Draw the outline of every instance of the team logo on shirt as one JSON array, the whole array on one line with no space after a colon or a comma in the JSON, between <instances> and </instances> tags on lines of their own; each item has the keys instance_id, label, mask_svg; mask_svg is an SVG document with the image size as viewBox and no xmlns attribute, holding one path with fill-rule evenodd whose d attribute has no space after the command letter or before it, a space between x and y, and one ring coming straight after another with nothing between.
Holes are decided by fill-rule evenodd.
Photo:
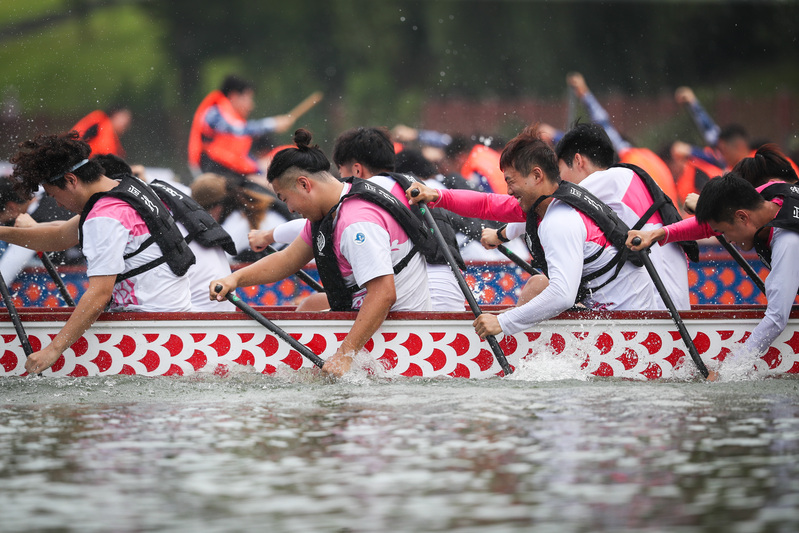
<instances>
[{"instance_id":1,"label":"team logo on shirt","mask_svg":"<svg viewBox=\"0 0 799 533\"><path fill-rule=\"evenodd\" d=\"M323 233L319 232L317 235L316 240L316 244L317 250L321 253L323 252L325 245L325 237Z\"/></svg>"},{"instance_id":2,"label":"team logo on shirt","mask_svg":"<svg viewBox=\"0 0 799 533\"><path fill-rule=\"evenodd\" d=\"M366 241L366 237L364 233L360 232L357 232L353 239L354 243L358 245L362 245Z\"/></svg>"},{"instance_id":3,"label":"team logo on shirt","mask_svg":"<svg viewBox=\"0 0 799 533\"><path fill-rule=\"evenodd\" d=\"M793 218L799 218L799 207L795 206L793 208Z\"/></svg>"}]
</instances>

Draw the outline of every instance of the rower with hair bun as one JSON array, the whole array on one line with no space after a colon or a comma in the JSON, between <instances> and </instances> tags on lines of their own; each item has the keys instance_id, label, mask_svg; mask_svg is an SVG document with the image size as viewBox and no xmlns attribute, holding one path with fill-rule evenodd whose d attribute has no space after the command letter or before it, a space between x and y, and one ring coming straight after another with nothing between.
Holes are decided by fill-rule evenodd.
<instances>
[{"instance_id":1,"label":"rower with hair bun","mask_svg":"<svg viewBox=\"0 0 799 533\"><path fill-rule=\"evenodd\" d=\"M300 128L294 135L295 148L288 148L277 153L272 161L267 174L267 179L279 197L290 209L307 219L301 234L285 248L210 284L210 298L220 301L235 288L277 282L293 274L315 259L332 311L358 311L354 324L334 355L325 361L324 370L339 376L350 369L354 355L361 349L383 323L389 311L430 311L431 307L425 261L408 232L426 234L412 223L415 219L407 208L408 220L398 221L387 208L366 199L368 193L381 188L359 179L351 184L339 182L330 172L330 162L317 145L311 145L311 132ZM405 208L399 200L387 192L380 199Z\"/></svg>"}]
</instances>

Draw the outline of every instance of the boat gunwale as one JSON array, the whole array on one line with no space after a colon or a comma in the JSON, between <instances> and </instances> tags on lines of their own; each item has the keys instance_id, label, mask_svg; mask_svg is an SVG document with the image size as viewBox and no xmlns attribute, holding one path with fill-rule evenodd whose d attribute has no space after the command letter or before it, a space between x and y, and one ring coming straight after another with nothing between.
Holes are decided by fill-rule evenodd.
<instances>
[{"instance_id":1,"label":"boat gunwale","mask_svg":"<svg viewBox=\"0 0 799 533\"><path fill-rule=\"evenodd\" d=\"M123 311L102 313L98 318L97 322L144 321L238 321L252 319L239 311L221 312L137 312ZM679 312L682 318L689 321L716 320L747 320L763 318L766 306L750 305L741 306L727 305L706 305ZM668 311L604 311L598 312L570 310L548 320L555 321L623 321L666 320L671 318ZM357 316L357 312L297 312L293 306L255 306L256 310L272 320L313 321L352 321ZM465 308L463 312L391 312L387 317L386 321L427 321L431 320L448 321L473 321L474 315ZM67 307L59 308L28 307L17 309L22 322L43 322L66 321L75 308ZM498 312L509 308L509 306L493 305L482 306L484 312ZM789 319L799 319L799 306L794 306ZM0 322L11 322L8 313L0 312Z\"/></svg>"}]
</instances>

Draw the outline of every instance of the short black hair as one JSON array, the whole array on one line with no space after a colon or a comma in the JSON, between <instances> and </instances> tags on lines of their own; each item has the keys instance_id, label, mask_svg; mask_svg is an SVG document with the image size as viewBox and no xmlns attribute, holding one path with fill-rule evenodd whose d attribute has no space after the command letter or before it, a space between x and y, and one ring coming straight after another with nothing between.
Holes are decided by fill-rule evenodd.
<instances>
[{"instance_id":1,"label":"short black hair","mask_svg":"<svg viewBox=\"0 0 799 533\"><path fill-rule=\"evenodd\" d=\"M706 184L702 190L696 205L696 221L701 222L707 222L711 221L718 222L733 223L735 212L741 209L754 210L761 206L765 200L749 182L744 179L736 172L730 172L722 176L712 179Z\"/></svg>"},{"instance_id":2,"label":"short black hair","mask_svg":"<svg viewBox=\"0 0 799 533\"><path fill-rule=\"evenodd\" d=\"M113 154L100 154L92 157L91 160L99 163L102 167L106 176L117 180L123 176L132 174L132 168L121 158Z\"/></svg>"},{"instance_id":3,"label":"short black hair","mask_svg":"<svg viewBox=\"0 0 799 533\"><path fill-rule=\"evenodd\" d=\"M370 127L360 127L345 131L336 139L333 154L333 161L336 166L340 166L359 162L373 172L393 171L395 167L395 150L390 134L386 128Z\"/></svg>"},{"instance_id":4,"label":"short black hair","mask_svg":"<svg viewBox=\"0 0 799 533\"><path fill-rule=\"evenodd\" d=\"M220 90L225 96L229 96L232 93L242 93L248 90L254 90L254 85L248 81L235 75L228 75L223 81Z\"/></svg>"},{"instance_id":5,"label":"short black hair","mask_svg":"<svg viewBox=\"0 0 799 533\"><path fill-rule=\"evenodd\" d=\"M520 133L506 144L501 153L499 165L503 172L510 168L514 169L524 176L528 176L536 166L540 168L549 182L560 183L559 169L555 155L551 148L538 136L539 124L533 124L528 126Z\"/></svg>"},{"instance_id":6,"label":"short black hair","mask_svg":"<svg viewBox=\"0 0 799 533\"><path fill-rule=\"evenodd\" d=\"M579 154L589 159L597 166L601 168L608 168L616 162L617 156L611 140L602 126L594 123L581 123L577 122L559 141L555 150L557 159L562 160L571 168L575 154Z\"/></svg>"},{"instance_id":7,"label":"short black hair","mask_svg":"<svg viewBox=\"0 0 799 533\"><path fill-rule=\"evenodd\" d=\"M396 155L396 172L403 173L410 173L420 178L427 178L433 176L437 173L437 168L435 164L424 157L420 150L412 149L405 149Z\"/></svg>"},{"instance_id":8,"label":"short black hair","mask_svg":"<svg viewBox=\"0 0 799 533\"><path fill-rule=\"evenodd\" d=\"M737 139L742 139L748 142L749 138L748 134L746 130L743 126L739 124L733 123L726 126L720 130L719 136L719 140L727 142Z\"/></svg>"}]
</instances>

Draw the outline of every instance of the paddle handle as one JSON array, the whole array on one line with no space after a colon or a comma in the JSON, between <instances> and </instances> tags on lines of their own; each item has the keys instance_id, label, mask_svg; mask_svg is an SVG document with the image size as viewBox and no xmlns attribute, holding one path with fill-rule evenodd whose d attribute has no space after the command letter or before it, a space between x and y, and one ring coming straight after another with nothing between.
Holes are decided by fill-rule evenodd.
<instances>
[{"instance_id":1,"label":"paddle handle","mask_svg":"<svg viewBox=\"0 0 799 533\"><path fill-rule=\"evenodd\" d=\"M640 255L646 269L655 285L660 295L671 315L674 322L677 327L682 339L686 346L690 355L696 366L704 378L708 378L709 372L701 358L675 306L649 256L650 248L645 248ZM635 236L631 242L635 247L642 243L640 237Z\"/></svg>"},{"instance_id":2,"label":"paddle handle","mask_svg":"<svg viewBox=\"0 0 799 533\"><path fill-rule=\"evenodd\" d=\"M729 243L723 235L716 236L718 241L733 258L763 294L766 293L765 285L763 281L748 261L742 256L740 252Z\"/></svg>"},{"instance_id":3,"label":"paddle handle","mask_svg":"<svg viewBox=\"0 0 799 533\"><path fill-rule=\"evenodd\" d=\"M68 306L74 307L75 303L67 289L62 279L58 273L55 266L47 253L39 251L37 254L40 258L45 268L57 287L63 299Z\"/></svg>"},{"instance_id":4,"label":"paddle handle","mask_svg":"<svg viewBox=\"0 0 799 533\"><path fill-rule=\"evenodd\" d=\"M507 247L503 245L499 245L497 248L499 251L514 263L525 271L532 276L542 274L542 272L534 267L526 261L513 252Z\"/></svg>"},{"instance_id":5,"label":"paddle handle","mask_svg":"<svg viewBox=\"0 0 799 533\"><path fill-rule=\"evenodd\" d=\"M479 317L482 313L470 288L466 282L443 236L440 232L437 224L430 211L426 206L424 202L420 202L420 209L426 221L450 267L467 302L475 317ZM489 335L484 338L489 344L496 359L499 363L505 375L510 375L513 371L507 360L503 351L494 335ZM417 187L411 191L411 197L417 197L420 192Z\"/></svg>"},{"instance_id":6,"label":"paddle handle","mask_svg":"<svg viewBox=\"0 0 799 533\"><path fill-rule=\"evenodd\" d=\"M13 324L22 346L24 353L26 357L33 353L33 351L12 299L7 285L1 273L0 275L0 294L6 306Z\"/></svg>"},{"instance_id":7,"label":"paddle handle","mask_svg":"<svg viewBox=\"0 0 799 533\"><path fill-rule=\"evenodd\" d=\"M315 365L321 369L325 362L317 355L308 348L271 321L256 311L232 292L228 292L225 298L248 316L267 328L278 337L286 342L295 350L308 359ZM216 285L215 289L218 293L223 289L222 285Z\"/></svg>"}]
</instances>

